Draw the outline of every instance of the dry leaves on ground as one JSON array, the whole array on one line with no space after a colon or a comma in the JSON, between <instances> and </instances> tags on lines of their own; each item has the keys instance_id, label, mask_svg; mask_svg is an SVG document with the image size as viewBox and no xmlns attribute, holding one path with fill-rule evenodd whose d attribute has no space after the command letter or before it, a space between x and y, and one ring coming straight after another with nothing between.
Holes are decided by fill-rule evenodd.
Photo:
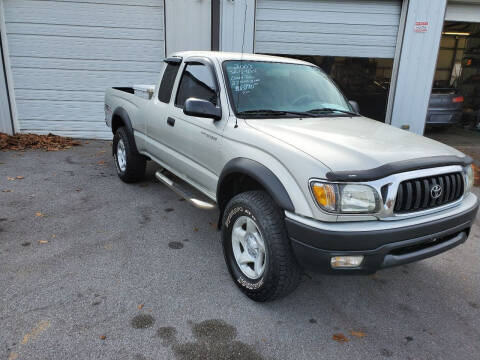
<instances>
[{"instance_id":1,"label":"dry leaves on ground","mask_svg":"<svg viewBox=\"0 0 480 360\"><path fill-rule=\"evenodd\" d=\"M144 305L145 304L140 304L136 307L140 310L143 309Z\"/></svg>"},{"instance_id":2,"label":"dry leaves on ground","mask_svg":"<svg viewBox=\"0 0 480 360\"><path fill-rule=\"evenodd\" d=\"M46 244L49 242L46 240L39 240L38 243L41 244Z\"/></svg>"},{"instance_id":3,"label":"dry leaves on ground","mask_svg":"<svg viewBox=\"0 0 480 360\"><path fill-rule=\"evenodd\" d=\"M333 334L332 339L338 342L347 342L349 341L347 337L342 333L335 333L337 334Z\"/></svg>"},{"instance_id":4,"label":"dry leaves on ground","mask_svg":"<svg viewBox=\"0 0 480 360\"><path fill-rule=\"evenodd\" d=\"M361 331L356 331L352 330L351 329L350 334L353 336L357 338L362 338L366 337L366 333Z\"/></svg>"},{"instance_id":5,"label":"dry leaves on ground","mask_svg":"<svg viewBox=\"0 0 480 360\"><path fill-rule=\"evenodd\" d=\"M35 215L38 217L44 217L45 215L44 214L40 212L36 212Z\"/></svg>"},{"instance_id":6,"label":"dry leaves on ground","mask_svg":"<svg viewBox=\"0 0 480 360\"><path fill-rule=\"evenodd\" d=\"M81 143L72 139L67 137L63 137L51 134L46 135L26 134L18 134L11 136L4 133L0 133L0 150L13 150L36 149L42 149L48 151L54 151L68 149L74 146L82 145Z\"/></svg>"}]
</instances>

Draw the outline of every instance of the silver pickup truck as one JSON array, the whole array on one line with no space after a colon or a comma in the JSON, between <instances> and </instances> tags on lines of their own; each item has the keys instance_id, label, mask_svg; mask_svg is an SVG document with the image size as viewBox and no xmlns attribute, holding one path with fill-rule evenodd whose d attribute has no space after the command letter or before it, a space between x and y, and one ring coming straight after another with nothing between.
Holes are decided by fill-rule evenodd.
<instances>
[{"instance_id":1,"label":"silver pickup truck","mask_svg":"<svg viewBox=\"0 0 480 360\"><path fill-rule=\"evenodd\" d=\"M332 81L318 67L306 62L285 58L248 54L205 52L180 52L165 60L158 85L147 89L148 96L136 96L134 88L114 88L107 90L105 100L106 123L113 131L113 157L119 177L127 183L143 178L147 159L161 165L155 176L200 209L218 209L224 256L234 283L254 301L268 301L285 295L296 288L304 267L332 274L371 274L378 270L427 258L452 248L466 241L478 209L478 198L472 193L473 175L470 158L446 145L358 115L354 103L347 100Z\"/></svg>"}]
</instances>

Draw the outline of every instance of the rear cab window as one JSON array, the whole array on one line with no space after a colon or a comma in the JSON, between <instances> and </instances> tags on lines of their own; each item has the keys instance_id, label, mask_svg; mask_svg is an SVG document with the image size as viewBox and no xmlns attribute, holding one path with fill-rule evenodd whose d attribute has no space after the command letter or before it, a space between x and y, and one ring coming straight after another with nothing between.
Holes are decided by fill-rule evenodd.
<instances>
[{"instance_id":1,"label":"rear cab window","mask_svg":"<svg viewBox=\"0 0 480 360\"><path fill-rule=\"evenodd\" d=\"M158 94L158 98L161 102L165 103L169 103L170 101L173 88L176 76L180 67L180 63L167 63L160 85Z\"/></svg>"}]
</instances>

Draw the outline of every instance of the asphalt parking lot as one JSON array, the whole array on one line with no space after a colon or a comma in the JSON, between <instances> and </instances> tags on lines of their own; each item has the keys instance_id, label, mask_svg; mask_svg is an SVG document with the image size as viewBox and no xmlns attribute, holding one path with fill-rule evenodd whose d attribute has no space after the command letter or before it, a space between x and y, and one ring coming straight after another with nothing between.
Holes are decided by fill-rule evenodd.
<instances>
[{"instance_id":1,"label":"asphalt parking lot","mask_svg":"<svg viewBox=\"0 0 480 360\"><path fill-rule=\"evenodd\" d=\"M467 243L439 256L413 264L383 271L373 276L340 277L306 274L296 292L284 299L272 303L258 304L243 296L230 279L222 254L219 235L214 226L218 213L197 210L154 179L154 166L150 163L145 181L134 185L123 184L117 177L111 159L109 142L83 141L84 145L64 151L0 152L0 358L5 359L384 359L480 359L480 224L479 217Z\"/></svg>"}]
</instances>

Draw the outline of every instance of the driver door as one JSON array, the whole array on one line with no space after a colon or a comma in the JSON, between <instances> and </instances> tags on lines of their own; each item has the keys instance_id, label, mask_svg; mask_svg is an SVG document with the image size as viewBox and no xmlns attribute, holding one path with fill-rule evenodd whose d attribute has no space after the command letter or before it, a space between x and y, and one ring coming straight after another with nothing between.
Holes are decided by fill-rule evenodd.
<instances>
[{"instance_id":1,"label":"driver door","mask_svg":"<svg viewBox=\"0 0 480 360\"><path fill-rule=\"evenodd\" d=\"M175 151L178 162L176 168L193 183L214 198L218 179L223 163L221 156L222 133L228 116L224 116L219 120L215 121L210 118L203 118L184 114L183 109L187 98L195 98L209 101L220 107L219 89L218 82L214 65L210 60L202 58L186 59L173 105L170 109L168 132L164 138L167 145Z\"/></svg>"}]
</instances>

